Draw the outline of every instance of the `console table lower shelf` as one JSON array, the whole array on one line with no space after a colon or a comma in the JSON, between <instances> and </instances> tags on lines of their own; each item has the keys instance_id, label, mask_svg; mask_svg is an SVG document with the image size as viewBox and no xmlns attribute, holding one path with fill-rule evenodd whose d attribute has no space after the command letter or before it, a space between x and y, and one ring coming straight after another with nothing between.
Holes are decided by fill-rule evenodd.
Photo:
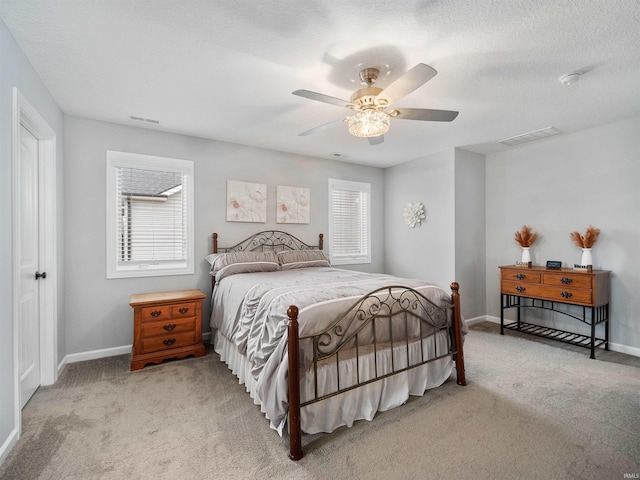
<instances>
[{"instance_id":1,"label":"console table lower shelf","mask_svg":"<svg viewBox=\"0 0 640 480\"><path fill-rule=\"evenodd\" d=\"M513 296L506 294L502 294L501 319L500 335L504 335L504 328L511 330L547 338L590 349L590 358L595 359L595 348L604 345L604 349L608 351L609 334L608 315L608 304L597 307L582 307L582 317L578 316L556 308L555 302L548 302L530 298ZM576 333L529 323L520 320L520 308L540 308L560 313L579 320L591 327L591 336ZM504 310L509 308L518 308L517 321L504 321ZM595 332L595 326L601 323L605 323L605 338L597 338ZM591 310L591 315L587 315L587 310ZM530 304L521 302L530 300Z\"/></svg>"}]
</instances>

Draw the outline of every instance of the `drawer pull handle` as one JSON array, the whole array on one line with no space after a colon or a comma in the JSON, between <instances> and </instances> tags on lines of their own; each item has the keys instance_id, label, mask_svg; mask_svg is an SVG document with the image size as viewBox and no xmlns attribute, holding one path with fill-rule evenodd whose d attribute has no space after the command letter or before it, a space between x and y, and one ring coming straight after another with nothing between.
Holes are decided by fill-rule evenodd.
<instances>
[{"instance_id":1,"label":"drawer pull handle","mask_svg":"<svg viewBox=\"0 0 640 480\"><path fill-rule=\"evenodd\" d=\"M518 280L522 280L526 278L526 275L524 274L519 273L514 275Z\"/></svg>"},{"instance_id":2,"label":"drawer pull handle","mask_svg":"<svg viewBox=\"0 0 640 480\"><path fill-rule=\"evenodd\" d=\"M573 280L570 278L564 277L562 278L561 279L561 283L566 285L571 284Z\"/></svg>"},{"instance_id":3,"label":"drawer pull handle","mask_svg":"<svg viewBox=\"0 0 640 480\"><path fill-rule=\"evenodd\" d=\"M176 341L176 339L175 338L171 338L169 339L165 339L163 342L164 345L169 346L173 345Z\"/></svg>"},{"instance_id":4,"label":"drawer pull handle","mask_svg":"<svg viewBox=\"0 0 640 480\"><path fill-rule=\"evenodd\" d=\"M149 314L153 317L157 317L161 315L163 313L160 311L154 311Z\"/></svg>"},{"instance_id":5,"label":"drawer pull handle","mask_svg":"<svg viewBox=\"0 0 640 480\"><path fill-rule=\"evenodd\" d=\"M570 292L563 291L560 293L563 298L567 299L571 297L572 297L572 293Z\"/></svg>"},{"instance_id":6,"label":"drawer pull handle","mask_svg":"<svg viewBox=\"0 0 640 480\"><path fill-rule=\"evenodd\" d=\"M164 329L167 331L171 332L172 330L176 328L176 324L166 324L168 325L164 325L163 328Z\"/></svg>"},{"instance_id":7,"label":"drawer pull handle","mask_svg":"<svg viewBox=\"0 0 640 480\"><path fill-rule=\"evenodd\" d=\"M525 291L526 289L525 287L521 286L516 286L515 288L517 291L521 293Z\"/></svg>"},{"instance_id":8,"label":"drawer pull handle","mask_svg":"<svg viewBox=\"0 0 640 480\"><path fill-rule=\"evenodd\" d=\"M179 313L184 314L188 312L189 310L189 308L188 307L184 307L179 309Z\"/></svg>"}]
</instances>

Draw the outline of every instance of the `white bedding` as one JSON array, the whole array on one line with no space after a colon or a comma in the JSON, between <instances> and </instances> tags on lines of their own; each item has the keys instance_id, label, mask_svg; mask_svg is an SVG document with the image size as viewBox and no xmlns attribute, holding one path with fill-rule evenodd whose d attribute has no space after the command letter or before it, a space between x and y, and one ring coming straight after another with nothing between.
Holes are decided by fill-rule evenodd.
<instances>
[{"instance_id":1,"label":"white bedding","mask_svg":"<svg viewBox=\"0 0 640 480\"><path fill-rule=\"evenodd\" d=\"M449 303L449 296L440 288L422 281L322 267L315 267L286 271L249 273L229 276L216 284L212 298L211 329L215 348L271 422L271 427L282 434L288 411L286 311L289 305L295 304L299 308L300 336L319 331L353 304L354 300L381 286L398 285L412 287L437 304ZM409 395L422 395L426 389L441 385L450 375L453 367L451 357L447 357L305 407L301 411L302 430L307 433L330 432L342 425L350 426L357 419L372 419L376 412L393 408L407 401ZM319 369L318 376L321 393L335 391L335 365L324 365ZM301 402L313 398L312 374L308 371L301 380ZM340 378L343 383L350 375L355 379L355 359L347 359L340 362ZM391 352L377 352L378 370L391 369ZM444 330L436 334L438 354L447 351L448 332ZM369 352L369 363L361 358L359 362L361 379L373 365L373 352ZM396 347L395 364L406 362L406 349L401 345ZM410 356L420 358L420 341L410 344ZM423 339L424 350L433 354L434 342L432 338ZM309 358L301 344L301 359Z\"/></svg>"}]
</instances>

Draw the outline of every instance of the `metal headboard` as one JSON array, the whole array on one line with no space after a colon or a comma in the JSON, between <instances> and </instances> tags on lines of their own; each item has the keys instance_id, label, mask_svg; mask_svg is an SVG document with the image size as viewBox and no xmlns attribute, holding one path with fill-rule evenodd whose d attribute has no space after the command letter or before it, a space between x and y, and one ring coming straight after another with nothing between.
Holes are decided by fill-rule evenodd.
<instances>
[{"instance_id":1,"label":"metal headboard","mask_svg":"<svg viewBox=\"0 0 640 480\"><path fill-rule=\"evenodd\" d=\"M213 232L213 253L239 252L246 251L273 251L296 250L323 250L323 234L319 234L319 242L317 246L309 245L292 235L286 232L274 230L264 231L252 235L234 246L222 248L218 246L218 234Z\"/></svg>"},{"instance_id":2,"label":"metal headboard","mask_svg":"<svg viewBox=\"0 0 640 480\"><path fill-rule=\"evenodd\" d=\"M212 253L217 254L217 253L258 251L273 251L298 250L323 250L323 233L319 234L319 242L317 246L309 245L292 235L286 232L275 230L263 231L250 236L234 246L228 247L218 247L218 233L212 233ZM212 276L212 288L215 288L215 278Z\"/></svg>"}]
</instances>

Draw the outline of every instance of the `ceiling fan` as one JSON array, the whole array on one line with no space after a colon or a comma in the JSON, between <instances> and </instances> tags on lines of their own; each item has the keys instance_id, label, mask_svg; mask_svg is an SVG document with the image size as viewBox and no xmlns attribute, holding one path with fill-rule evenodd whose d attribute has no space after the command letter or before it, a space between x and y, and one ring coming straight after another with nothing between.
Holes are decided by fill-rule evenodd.
<instances>
[{"instance_id":1,"label":"ceiling fan","mask_svg":"<svg viewBox=\"0 0 640 480\"><path fill-rule=\"evenodd\" d=\"M410 108L392 108L392 105L418 88L434 77L438 73L435 69L423 63L419 63L384 89L373 86L379 76L380 70L374 67L363 69L359 74L361 82L364 87L355 91L352 95L350 101L307 90L297 90L291 93L298 96L350 109L352 113L345 118L333 121L313 128L299 134L299 136L306 136L335 125L340 122L346 122L350 133L355 136L368 138L370 145L376 145L384 142L384 135L389 129L391 118L426 121L453 121L460 112L445 110Z\"/></svg>"}]
</instances>

